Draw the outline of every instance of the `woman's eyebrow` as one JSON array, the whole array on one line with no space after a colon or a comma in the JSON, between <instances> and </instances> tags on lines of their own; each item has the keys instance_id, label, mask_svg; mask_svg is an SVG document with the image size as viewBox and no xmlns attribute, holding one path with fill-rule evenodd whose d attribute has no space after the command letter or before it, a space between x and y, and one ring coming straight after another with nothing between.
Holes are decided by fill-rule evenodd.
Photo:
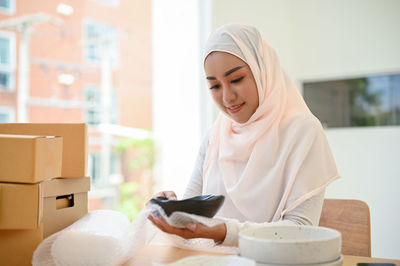
<instances>
[{"instance_id":1,"label":"woman's eyebrow","mask_svg":"<svg viewBox=\"0 0 400 266\"><path fill-rule=\"evenodd\" d=\"M231 68L233 69L226 71L228 72L225 72L224 76L227 76L240 69L244 67L242 66L238 66L234 68Z\"/></svg>"},{"instance_id":2,"label":"woman's eyebrow","mask_svg":"<svg viewBox=\"0 0 400 266\"><path fill-rule=\"evenodd\" d=\"M236 67L235 67L229 70L224 73L224 76L227 76L240 69L244 67L242 66L238 66ZM206 79L209 80L216 80L216 78L212 76L207 76Z\"/></svg>"}]
</instances>

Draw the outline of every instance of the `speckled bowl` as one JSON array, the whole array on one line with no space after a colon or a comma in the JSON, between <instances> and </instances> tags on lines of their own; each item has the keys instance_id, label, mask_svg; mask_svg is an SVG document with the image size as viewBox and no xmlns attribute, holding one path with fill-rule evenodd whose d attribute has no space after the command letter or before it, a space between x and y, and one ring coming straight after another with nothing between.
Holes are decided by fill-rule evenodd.
<instances>
[{"instance_id":1,"label":"speckled bowl","mask_svg":"<svg viewBox=\"0 0 400 266\"><path fill-rule=\"evenodd\" d=\"M253 259L260 263L271 264L298 265L303 264L307 265L312 264L318 264L335 261L339 259L341 255L341 233L333 229L323 227L309 226L274 226L273 225L247 229L239 232L239 251L241 256Z\"/></svg>"}]
</instances>

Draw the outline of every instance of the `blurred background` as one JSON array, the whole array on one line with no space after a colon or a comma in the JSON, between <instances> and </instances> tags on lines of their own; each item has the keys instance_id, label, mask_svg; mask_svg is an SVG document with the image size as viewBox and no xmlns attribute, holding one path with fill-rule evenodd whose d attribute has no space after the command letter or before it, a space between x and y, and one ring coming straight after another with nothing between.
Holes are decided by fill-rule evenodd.
<instances>
[{"instance_id":1,"label":"blurred background","mask_svg":"<svg viewBox=\"0 0 400 266\"><path fill-rule=\"evenodd\" d=\"M400 259L397 242L400 237L400 197L398 191L400 184L400 54L400 0L247 0L18 0L0 0L0 122L86 122L89 128L89 141L88 174L92 180L89 209L118 209L133 219L155 191L167 189L176 191L181 197L190 177L199 146L218 113L209 97L202 67L202 48L209 34L222 24L236 22L254 25L277 51L283 66L300 90L310 108L324 126L342 178L328 187L326 197L359 199L368 203L371 211L372 235L372 256Z\"/></svg>"}]
</instances>

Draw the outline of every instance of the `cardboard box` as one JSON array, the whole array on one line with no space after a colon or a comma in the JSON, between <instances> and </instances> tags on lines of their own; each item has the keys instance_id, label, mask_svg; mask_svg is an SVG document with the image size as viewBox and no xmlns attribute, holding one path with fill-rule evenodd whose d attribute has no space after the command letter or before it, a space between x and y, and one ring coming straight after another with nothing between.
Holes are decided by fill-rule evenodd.
<instances>
[{"instance_id":1,"label":"cardboard box","mask_svg":"<svg viewBox=\"0 0 400 266\"><path fill-rule=\"evenodd\" d=\"M34 183L50 178L59 177L61 176L62 145L62 138L58 137L21 135L12 135L0 134L0 182L11 182Z\"/></svg>"},{"instance_id":2,"label":"cardboard box","mask_svg":"<svg viewBox=\"0 0 400 266\"><path fill-rule=\"evenodd\" d=\"M90 177L66 179L59 178L47 180L39 183L33 184L0 183L0 229L36 229L43 221L43 235L46 237L70 225L88 212L88 200L87 193L90 188Z\"/></svg>"},{"instance_id":3,"label":"cardboard box","mask_svg":"<svg viewBox=\"0 0 400 266\"><path fill-rule=\"evenodd\" d=\"M88 192L90 189L90 177L83 177L85 178L64 179L58 178L47 182L43 182L42 186L44 195L43 210L44 237L46 237L56 232L57 232L70 225L88 213Z\"/></svg>"},{"instance_id":4,"label":"cardboard box","mask_svg":"<svg viewBox=\"0 0 400 266\"><path fill-rule=\"evenodd\" d=\"M0 265L5 266L25 266L32 265L31 263L33 254L37 247L43 239L43 223L37 229L21 230L0 230Z\"/></svg>"},{"instance_id":5,"label":"cardboard box","mask_svg":"<svg viewBox=\"0 0 400 266\"><path fill-rule=\"evenodd\" d=\"M62 167L61 177L68 178L77 178L86 176L87 172L87 148L88 144L87 139L87 126L83 123L63 123L57 124L49 123L45 124L37 123L0 123L0 134L9 134L32 135L59 136L63 137Z\"/></svg>"}]
</instances>

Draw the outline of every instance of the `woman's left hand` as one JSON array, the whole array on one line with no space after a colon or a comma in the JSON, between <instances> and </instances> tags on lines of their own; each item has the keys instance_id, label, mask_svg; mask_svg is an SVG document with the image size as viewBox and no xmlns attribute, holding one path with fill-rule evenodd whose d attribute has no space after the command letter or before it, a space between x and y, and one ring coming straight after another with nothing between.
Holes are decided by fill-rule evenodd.
<instances>
[{"instance_id":1,"label":"woman's left hand","mask_svg":"<svg viewBox=\"0 0 400 266\"><path fill-rule=\"evenodd\" d=\"M170 225L161 218L156 218L150 215L148 218L151 220L154 225L164 232L171 234L174 234L186 239L197 238L207 238L212 239L217 242L221 242L225 239L226 235L226 227L225 223L219 224L211 227L198 223L191 223L186 226L186 228L182 228L174 227Z\"/></svg>"}]
</instances>

